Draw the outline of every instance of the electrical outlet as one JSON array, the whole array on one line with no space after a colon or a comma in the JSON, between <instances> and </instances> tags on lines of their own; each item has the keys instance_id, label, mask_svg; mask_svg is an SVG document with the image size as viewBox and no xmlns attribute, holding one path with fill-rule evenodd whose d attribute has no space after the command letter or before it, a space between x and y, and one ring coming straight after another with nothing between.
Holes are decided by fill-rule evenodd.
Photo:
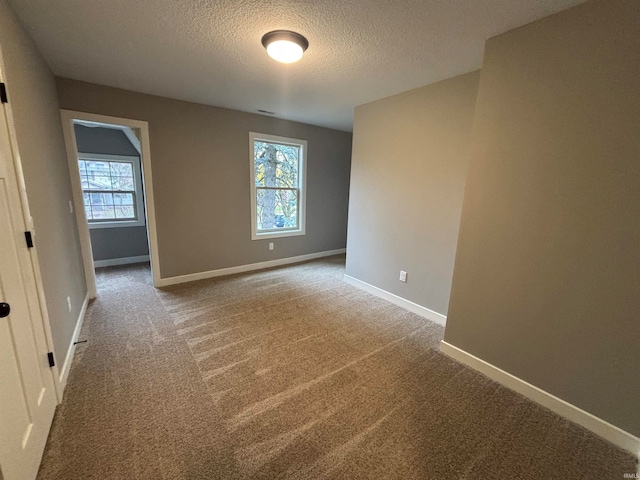
<instances>
[{"instance_id":1,"label":"electrical outlet","mask_svg":"<svg viewBox=\"0 0 640 480\"><path fill-rule=\"evenodd\" d=\"M269 250L274 250L274 244L275 243L271 242L269 244Z\"/></svg>"},{"instance_id":2,"label":"electrical outlet","mask_svg":"<svg viewBox=\"0 0 640 480\"><path fill-rule=\"evenodd\" d=\"M73 213L74 209L73 211L73 203L70 199L69 204L70 213Z\"/></svg>"},{"instance_id":3,"label":"electrical outlet","mask_svg":"<svg viewBox=\"0 0 640 480\"><path fill-rule=\"evenodd\" d=\"M69 312L71 312L71 300L69 296L67 298L67 303Z\"/></svg>"},{"instance_id":4,"label":"electrical outlet","mask_svg":"<svg viewBox=\"0 0 640 480\"><path fill-rule=\"evenodd\" d=\"M400 271L399 281L407 283L407 272L405 271Z\"/></svg>"}]
</instances>

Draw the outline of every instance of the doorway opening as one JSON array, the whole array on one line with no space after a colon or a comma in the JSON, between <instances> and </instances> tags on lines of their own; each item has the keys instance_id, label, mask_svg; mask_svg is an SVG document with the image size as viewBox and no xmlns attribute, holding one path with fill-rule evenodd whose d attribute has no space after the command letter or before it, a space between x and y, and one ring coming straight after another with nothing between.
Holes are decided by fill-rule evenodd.
<instances>
[{"instance_id":1,"label":"doorway opening","mask_svg":"<svg viewBox=\"0 0 640 480\"><path fill-rule=\"evenodd\" d=\"M155 286L159 278L159 268L157 258L157 243L149 145L148 123L141 121L62 110L63 126L74 199L72 204L76 214L83 256L85 274L89 295L92 299L97 295L96 268L150 262L152 280Z\"/></svg>"}]
</instances>

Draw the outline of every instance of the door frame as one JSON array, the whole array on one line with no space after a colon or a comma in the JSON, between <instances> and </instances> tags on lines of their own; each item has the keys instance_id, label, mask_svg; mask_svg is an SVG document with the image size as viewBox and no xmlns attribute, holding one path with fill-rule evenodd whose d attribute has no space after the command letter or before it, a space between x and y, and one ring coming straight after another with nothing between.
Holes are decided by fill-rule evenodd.
<instances>
[{"instance_id":1,"label":"door frame","mask_svg":"<svg viewBox=\"0 0 640 480\"><path fill-rule=\"evenodd\" d=\"M72 189L74 206L77 222L88 294L89 298L95 298L97 294L95 271L90 236L90 232L85 211L78 162L78 151L73 121L78 120L124 126L140 130L141 164L143 180L143 199L145 206L146 225L153 285L157 287L160 277L154 196L153 188L151 158L148 122L143 121L70 110L60 109Z\"/></svg>"}]
</instances>

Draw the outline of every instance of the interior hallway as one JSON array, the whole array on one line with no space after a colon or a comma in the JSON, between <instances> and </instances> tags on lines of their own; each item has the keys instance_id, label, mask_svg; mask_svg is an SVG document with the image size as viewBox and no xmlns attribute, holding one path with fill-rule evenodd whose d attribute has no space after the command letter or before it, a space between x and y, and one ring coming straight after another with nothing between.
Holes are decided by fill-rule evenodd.
<instances>
[{"instance_id":1,"label":"interior hallway","mask_svg":"<svg viewBox=\"0 0 640 480\"><path fill-rule=\"evenodd\" d=\"M148 265L101 268L98 275L99 296L89 307L76 353L63 403L58 408L40 472L40 479L354 478L448 479L452 478L587 479L617 479L635 470L635 459L582 429L446 357L437 350L444 328L342 282L344 256L280 268L202 281L157 290L152 287Z\"/></svg>"}]
</instances>

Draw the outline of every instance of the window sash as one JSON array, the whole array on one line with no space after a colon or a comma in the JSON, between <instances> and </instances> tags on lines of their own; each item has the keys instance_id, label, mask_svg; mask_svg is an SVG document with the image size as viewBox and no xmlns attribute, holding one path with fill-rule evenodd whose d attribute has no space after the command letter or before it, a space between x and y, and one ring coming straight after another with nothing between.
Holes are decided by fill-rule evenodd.
<instances>
[{"instance_id":1,"label":"window sash","mask_svg":"<svg viewBox=\"0 0 640 480\"><path fill-rule=\"evenodd\" d=\"M83 193L110 194L119 194L123 193L132 195L132 206L134 214L134 217L119 218L115 217L111 218L95 219L87 217L87 222L93 223L116 222L129 222L138 220L138 208L136 190L103 190L87 189L82 191ZM90 209L95 205L90 202L89 205L84 204L85 210ZM114 215L115 213L115 207L122 206L130 206L128 205L116 205L115 202L110 206L114 208Z\"/></svg>"},{"instance_id":2,"label":"window sash","mask_svg":"<svg viewBox=\"0 0 640 480\"><path fill-rule=\"evenodd\" d=\"M254 183L257 188L279 188L283 189L292 188L301 188L300 180L301 168L302 145L296 143L280 142L265 140L256 138L253 142L253 159L254 177L255 175L256 162L255 155L255 144L260 143L272 145L276 147L283 146L296 147L298 151L295 162L295 182L293 185L280 187L276 186L270 187L258 183L256 178L254 178ZM277 176L276 183L281 179Z\"/></svg>"},{"instance_id":3,"label":"window sash","mask_svg":"<svg viewBox=\"0 0 640 480\"><path fill-rule=\"evenodd\" d=\"M275 228L267 229L260 228L256 226L256 231L260 233L281 232L295 231L300 229L300 214L299 210L300 194L300 188L292 187L270 187L256 186L256 203L258 198L258 190L273 190L280 191L284 190L291 191L296 193L296 198L298 202L296 208L296 225L289 227L279 227Z\"/></svg>"}]
</instances>

